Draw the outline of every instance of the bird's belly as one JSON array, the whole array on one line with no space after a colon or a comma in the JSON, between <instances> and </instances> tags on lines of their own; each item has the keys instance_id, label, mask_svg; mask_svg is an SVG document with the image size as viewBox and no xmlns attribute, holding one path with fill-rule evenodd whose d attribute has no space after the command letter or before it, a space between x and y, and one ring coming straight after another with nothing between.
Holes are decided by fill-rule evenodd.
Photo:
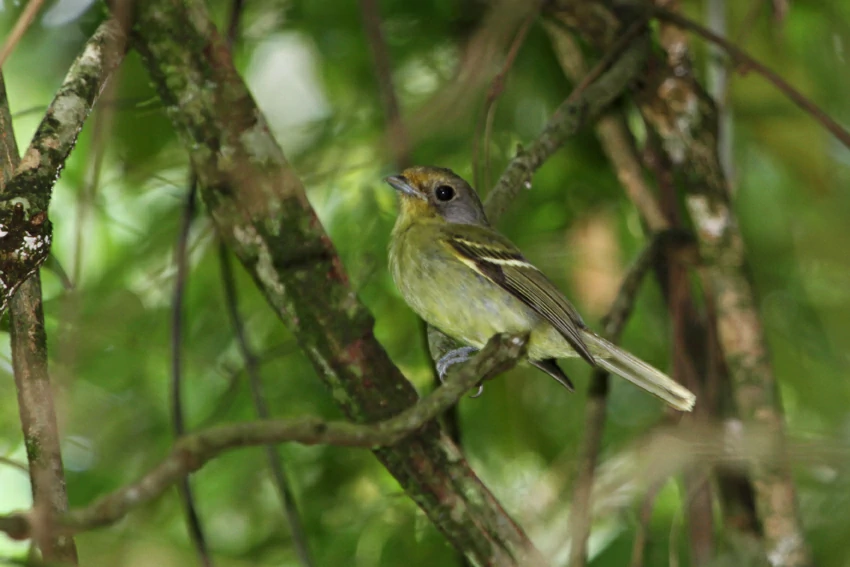
<instances>
[{"instance_id":1,"label":"bird's belly","mask_svg":"<svg viewBox=\"0 0 850 567\"><path fill-rule=\"evenodd\" d=\"M400 254L392 269L395 282L406 301L416 313L428 323L453 338L476 348L482 348L492 336L500 332L517 333L529 332L542 320L530 308L506 291L453 258L447 258L445 262L431 262L442 269L439 275Z\"/></svg>"}]
</instances>

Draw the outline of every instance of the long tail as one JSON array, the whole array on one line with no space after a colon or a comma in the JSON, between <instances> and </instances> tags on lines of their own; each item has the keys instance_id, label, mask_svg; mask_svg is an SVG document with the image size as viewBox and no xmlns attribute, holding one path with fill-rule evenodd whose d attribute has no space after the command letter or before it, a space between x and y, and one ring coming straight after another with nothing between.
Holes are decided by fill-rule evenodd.
<instances>
[{"instance_id":1,"label":"long tail","mask_svg":"<svg viewBox=\"0 0 850 567\"><path fill-rule=\"evenodd\" d=\"M697 397L687 389L663 373L622 349L593 333L586 330L582 337L593 353L596 362L599 367L625 378L637 386L658 397L673 407L681 411L692 411Z\"/></svg>"}]
</instances>

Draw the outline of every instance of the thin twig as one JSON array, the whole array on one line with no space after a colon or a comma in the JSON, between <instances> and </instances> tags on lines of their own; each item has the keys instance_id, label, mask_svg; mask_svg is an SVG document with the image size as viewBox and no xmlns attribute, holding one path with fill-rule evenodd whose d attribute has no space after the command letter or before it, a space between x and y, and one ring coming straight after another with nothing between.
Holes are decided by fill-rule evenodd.
<instances>
[{"instance_id":1,"label":"thin twig","mask_svg":"<svg viewBox=\"0 0 850 567\"><path fill-rule=\"evenodd\" d=\"M514 62L532 24L538 15L539 8L528 14L518 31L509 49L502 67L493 80L487 93L483 111L476 126L475 133L473 138L472 157L473 181L475 187L489 187L489 168L490 164L489 155L489 147L490 131L497 101L503 92L507 75L513 66ZM478 160L479 146L482 136L482 122L487 123L484 127L483 140L485 148L485 177L482 185L480 176L480 165Z\"/></svg>"},{"instance_id":2,"label":"thin twig","mask_svg":"<svg viewBox=\"0 0 850 567\"><path fill-rule=\"evenodd\" d=\"M6 61L31 25L45 0L30 0L19 17L0 50L0 68L2 68Z\"/></svg>"},{"instance_id":3,"label":"thin twig","mask_svg":"<svg viewBox=\"0 0 850 567\"><path fill-rule=\"evenodd\" d=\"M21 285L10 301L10 337L13 369L21 423L29 467L24 469L29 475L35 507L48 517L54 517L67 512L68 502L54 399L47 364L47 346L41 292L40 275L36 273ZM0 73L0 181L0 193L5 192L5 186L20 163L3 77ZM45 528L37 534L37 543L45 559L77 565L77 553L74 539Z\"/></svg>"},{"instance_id":4,"label":"thin twig","mask_svg":"<svg viewBox=\"0 0 850 567\"><path fill-rule=\"evenodd\" d=\"M404 169L411 165L410 156L411 147L408 135L401 118L398 102L392 79L392 67L388 51L381 27L381 19L377 0L359 0L365 31L371 53L387 129L391 154L397 168Z\"/></svg>"},{"instance_id":5,"label":"thin twig","mask_svg":"<svg viewBox=\"0 0 850 567\"><path fill-rule=\"evenodd\" d=\"M494 224L523 186L530 186L532 174L574 134L621 94L632 80L638 76L643 66L649 47L647 36L635 37L646 25L638 22L632 27L631 38L625 35L574 90L546 124L541 134L529 147L518 152L517 156L511 161L486 199L485 207L488 219ZM615 60L610 68L603 72L611 60Z\"/></svg>"},{"instance_id":6,"label":"thin twig","mask_svg":"<svg viewBox=\"0 0 850 567\"><path fill-rule=\"evenodd\" d=\"M727 40L686 17L660 8L653 8L652 12L654 16L682 28L693 32L707 40L723 48L737 64L739 71L754 71L766 79L788 98L817 121L840 141L846 147L850 148L850 132L841 126L815 103L788 83L779 75L758 61L743 50Z\"/></svg>"},{"instance_id":7,"label":"thin twig","mask_svg":"<svg viewBox=\"0 0 850 567\"><path fill-rule=\"evenodd\" d=\"M328 444L340 446L372 448L393 446L420 429L458 401L465 393L482 381L509 370L525 353L526 337L503 335L495 335L479 354L450 374L445 384L398 415L374 424L357 424L345 421L327 422L314 418L263 420L216 427L186 435L176 442L169 456L134 483L103 496L87 507L73 510L59 520L63 528L71 534L109 525L121 519L134 509L159 497L171 486L219 455L240 448L292 442L309 445ZM0 530L17 539L26 539L32 531L34 518L31 511L0 517Z\"/></svg>"},{"instance_id":8,"label":"thin twig","mask_svg":"<svg viewBox=\"0 0 850 567\"><path fill-rule=\"evenodd\" d=\"M228 250L225 243L219 242L219 261L225 297L225 303L237 343L245 365L245 371L248 376L253 403L258 417L263 420L271 419L265 399L259 369L260 360L249 345L242 319L239 312L236 286ZM297 555L303 566L311 567L313 563L306 533L304 529L293 491L288 480L277 448L273 445L266 445L264 448L275 485L283 507L283 512L289 526Z\"/></svg>"},{"instance_id":9,"label":"thin twig","mask_svg":"<svg viewBox=\"0 0 850 567\"><path fill-rule=\"evenodd\" d=\"M572 499L570 518L570 567L583 567L587 562L587 545L592 519L592 507L591 496L604 427L607 405L607 397L609 386L609 373L597 369L593 374L589 385L587 407L585 411L584 435L579 460L579 467ZM614 343L618 342L619 338L633 308L638 291L646 273L652 265L659 250L659 236L654 236L644 249L627 273L622 282L616 298L604 320L603 335Z\"/></svg>"},{"instance_id":10,"label":"thin twig","mask_svg":"<svg viewBox=\"0 0 850 567\"><path fill-rule=\"evenodd\" d=\"M601 145L627 195L642 216L651 232L660 232L669 228L669 223L662 211L654 192L645 181L642 167L622 111L614 110L603 114L596 123L595 129ZM570 34L556 22L547 22L546 29L553 42L558 60L567 77L575 83L579 83L588 75L578 46Z\"/></svg>"},{"instance_id":11,"label":"thin twig","mask_svg":"<svg viewBox=\"0 0 850 567\"><path fill-rule=\"evenodd\" d=\"M182 212L175 253L176 272L171 313L171 384L170 395L172 424L175 436L178 440L186 434L186 429L182 398L182 382L183 308L186 284L189 270L188 243L192 221L195 215L197 187L197 178L192 172L189 182L189 188ZM203 564L207 567L212 566L212 560L191 487L189 476L185 476L178 482L178 490L184 507L190 538Z\"/></svg>"},{"instance_id":12,"label":"thin twig","mask_svg":"<svg viewBox=\"0 0 850 567\"><path fill-rule=\"evenodd\" d=\"M29 470L26 464L10 458L6 457L0 456L0 464L6 465L19 470L25 474L29 475Z\"/></svg>"},{"instance_id":13,"label":"thin twig","mask_svg":"<svg viewBox=\"0 0 850 567\"><path fill-rule=\"evenodd\" d=\"M650 485L645 494L641 505L638 517L638 525L633 542L630 567L644 567L645 551L648 542L649 530L656 499L661 489L666 483L668 479L661 479Z\"/></svg>"}]
</instances>

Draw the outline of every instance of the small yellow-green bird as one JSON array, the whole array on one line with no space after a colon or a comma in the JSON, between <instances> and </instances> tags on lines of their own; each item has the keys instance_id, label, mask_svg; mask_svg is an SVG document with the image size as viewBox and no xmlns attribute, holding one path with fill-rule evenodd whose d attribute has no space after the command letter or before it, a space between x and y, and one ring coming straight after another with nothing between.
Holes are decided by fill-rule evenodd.
<instances>
[{"instance_id":1,"label":"small yellow-green bird","mask_svg":"<svg viewBox=\"0 0 850 567\"><path fill-rule=\"evenodd\" d=\"M490 226L478 196L471 186L449 169L417 166L385 179L399 194L400 210L389 245L389 262L395 284L410 307L429 324L468 346L448 353L437 364L441 379L449 366L467 359L497 333L529 333L527 352L528 361L572 390L572 383L557 364L556 359L580 356L589 363L621 376L681 411L691 411L695 402L694 394L661 372L589 330L576 310L548 278L527 260L516 246Z\"/></svg>"}]
</instances>

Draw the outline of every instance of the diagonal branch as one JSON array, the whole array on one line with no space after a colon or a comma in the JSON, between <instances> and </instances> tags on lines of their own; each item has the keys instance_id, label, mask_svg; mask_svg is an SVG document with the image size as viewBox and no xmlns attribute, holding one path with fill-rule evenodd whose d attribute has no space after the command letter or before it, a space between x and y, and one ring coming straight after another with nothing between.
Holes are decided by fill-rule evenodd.
<instances>
[{"instance_id":1,"label":"diagonal branch","mask_svg":"<svg viewBox=\"0 0 850 567\"><path fill-rule=\"evenodd\" d=\"M155 499L177 482L223 453L240 448L294 442L309 445L323 444L369 448L393 446L426 425L458 401L462 395L481 381L492 377L511 368L525 353L526 337L503 335L495 335L480 353L450 376L446 383L411 407L396 416L374 424L356 424L348 422L327 422L314 418L282 420L262 420L212 428L186 435L176 442L169 456L135 483L104 496L85 508L73 510L58 520L68 533L80 532L115 523L134 509ZM32 532L34 519L32 511L0 517L0 530L17 539L28 538Z\"/></svg>"},{"instance_id":2,"label":"diagonal branch","mask_svg":"<svg viewBox=\"0 0 850 567\"><path fill-rule=\"evenodd\" d=\"M278 316L286 324L339 405L354 420L364 422L386 419L415 404L418 396L374 338L372 317L352 290L337 253L307 199L301 181L291 169L235 68L224 40L214 27L202 0L151 0L130 3L131 37L156 86L182 139L201 183L201 193L220 234L251 275ZM390 448L376 450L376 455L449 540L477 564L514 565L530 557L542 565L544 561L522 530L513 522L459 454L455 445L435 426L426 426L421 432ZM117 0L109 4L114 9L128 7L128 2Z\"/></svg>"},{"instance_id":3,"label":"diagonal branch","mask_svg":"<svg viewBox=\"0 0 850 567\"><path fill-rule=\"evenodd\" d=\"M645 20L637 22L613 45L609 52L557 110L547 123L539 137L527 148L521 149L502 174L499 180L486 199L485 207L488 219L494 223L507 208L523 186L530 186L532 174L562 146L565 141L594 119L598 114L620 96L643 69L649 47L648 37L639 33L645 30ZM604 70L610 63L610 69Z\"/></svg>"},{"instance_id":4,"label":"diagonal branch","mask_svg":"<svg viewBox=\"0 0 850 567\"><path fill-rule=\"evenodd\" d=\"M0 313L4 311L18 286L37 270L48 255L52 238L47 212L53 186L76 140L80 129L108 79L123 58L125 40L120 28L113 20L108 20L97 29L69 70L64 82L51 104L19 166L0 199L0 291Z\"/></svg>"}]
</instances>

